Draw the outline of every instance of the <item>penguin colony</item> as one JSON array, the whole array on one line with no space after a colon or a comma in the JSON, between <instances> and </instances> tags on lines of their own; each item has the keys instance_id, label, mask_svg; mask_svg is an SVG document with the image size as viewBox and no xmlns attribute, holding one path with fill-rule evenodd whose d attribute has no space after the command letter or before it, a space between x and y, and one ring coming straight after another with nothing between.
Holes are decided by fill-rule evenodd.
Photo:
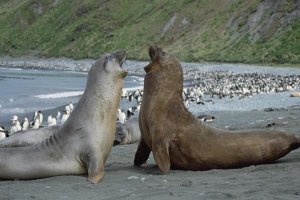
<instances>
[{"instance_id":1,"label":"penguin colony","mask_svg":"<svg viewBox=\"0 0 300 200\"><path fill-rule=\"evenodd\" d=\"M214 103L214 98L236 98L243 100L257 94L265 94L282 92L300 90L300 75L293 74L291 75L279 75L255 73L236 73L228 71L210 71L192 70L184 69L184 79L187 84L183 91L183 96L184 102L187 108L192 103L203 105L207 103ZM0 128L0 140L13 134L19 131L25 131L29 129L37 129L45 125L50 126L62 124L67 120L74 108L73 104L69 103L62 112L58 111L56 116L49 115L46 122L43 125L43 116L42 111L35 111L34 115L30 123L28 117L25 117L22 123L20 123L17 115L12 116L11 121L11 127L7 130L3 127ZM138 115L143 94L143 89L138 89L131 91L123 90L121 98L126 101L135 102L135 106L124 109L118 109L117 118L116 120L123 123L132 116ZM199 115L198 118L202 121L208 122L213 120L215 116L203 115ZM139 71L134 71L134 75L140 75Z\"/></svg>"}]
</instances>

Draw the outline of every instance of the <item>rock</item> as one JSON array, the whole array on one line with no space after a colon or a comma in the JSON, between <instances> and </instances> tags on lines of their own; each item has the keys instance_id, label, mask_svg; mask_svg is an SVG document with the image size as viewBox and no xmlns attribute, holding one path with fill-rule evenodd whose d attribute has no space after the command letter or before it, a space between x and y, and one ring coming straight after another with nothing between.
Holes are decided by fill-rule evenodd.
<instances>
[{"instance_id":1,"label":"rock","mask_svg":"<svg viewBox=\"0 0 300 200\"><path fill-rule=\"evenodd\" d=\"M264 111L267 112L271 112L275 110L274 108L265 108Z\"/></svg>"},{"instance_id":2,"label":"rock","mask_svg":"<svg viewBox=\"0 0 300 200\"><path fill-rule=\"evenodd\" d=\"M136 176L131 176L126 179L130 180L137 180L139 178Z\"/></svg>"}]
</instances>

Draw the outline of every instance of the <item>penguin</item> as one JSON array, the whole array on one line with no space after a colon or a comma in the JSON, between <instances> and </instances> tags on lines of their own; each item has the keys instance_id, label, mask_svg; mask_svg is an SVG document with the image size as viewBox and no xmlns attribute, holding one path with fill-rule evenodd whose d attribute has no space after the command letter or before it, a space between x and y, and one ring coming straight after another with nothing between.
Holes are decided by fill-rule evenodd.
<instances>
[{"instance_id":1,"label":"penguin","mask_svg":"<svg viewBox=\"0 0 300 200\"><path fill-rule=\"evenodd\" d=\"M28 117L25 117L22 123L22 131L24 131L28 130L29 126L29 122Z\"/></svg>"},{"instance_id":2,"label":"penguin","mask_svg":"<svg viewBox=\"0 0 300 200\"><path fill-rule=\"evenodd\" d=\"M70 112L71 114L74 108L74 106L72 102L71 101L68 105L70 109Z\"/></svg>"},{"instance_id":3,"label":"penguin","mask_svg":"<svg viewBox=\"0 0 300 200\"><path fill-rule=\"evenodd\" d=\"M69 117L70 115L70 110L65 110L62 116L60 123L63 124L64 124L65 120L66 122Z\"/></svg>"},{"instance_id":4,"label":"penguin","mask_svg":"<svg viewBox=\"0 0 300 200\"><path fill-rule=\"evenodd\" d=\"M61 123L61 113L62 112L58 111L56 117L57 124Z\"/></svg>"},{"instance_id":5,"label":"penguin","mask_svg":"<svg viewBox=\"0 0 300 200\"><path fill-rule=\"evenodd\" d=\"M125 112L117 110L119 111L118 115L119 113L118 117L119 116L118 120L120 121L118 122L125 123L126 119L126 115Z\"/></svg>"},{"instance_id":6,"label":"penguin","mask_svg":"<svg viewBox=\"0 0 300 200\"><path fill-rule=\"evenodd\" d=\"M12 127L11 127L9 135L13 135L13 134L22 130L22 128L19 121L18 122L18 117L15 115L14 115L11 120L12 122Z\"/></svg>"},{"instance_id":7,"label":"penguin","mask_svg":"<svg viewBox=\"0 0 300 200\"><path fill-rule=\"evenodd\" d=\"M39 129L40 125L40 120L37 118L36 118L33 124L32 129Z\"/></svg>"},{"instance_id":8,"label":"penguin","mask_svg":"<svg viewBox=\"0 0 300 200\"><path fill-rule=\"evenodd\" d=\"M6 138L7 136L6 132L5 131L3 126L1 126L0 129L0 141Z\"/></svg>"},{"instance_id":9,"label":"penguin","mask_svg":"<svg viewBox=\"0 0 300 200\"><path fill-rule=\"evenodd\" d=\"M47 122L48 126L52 126L57 125L57 121L56 118L52 117L52 115L49 115L47 119Z\"/></svg>"}]
</instances>

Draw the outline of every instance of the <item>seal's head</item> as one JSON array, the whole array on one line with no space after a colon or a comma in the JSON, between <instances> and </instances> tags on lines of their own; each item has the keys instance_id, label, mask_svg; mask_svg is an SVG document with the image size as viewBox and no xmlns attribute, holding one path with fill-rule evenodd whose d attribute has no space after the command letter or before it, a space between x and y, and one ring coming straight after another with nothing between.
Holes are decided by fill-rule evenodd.
<instances>
[{"instance_id":1,"label":"seal's head","mask_svg":"<svg viewBox=\"0 0 300 200\"><path fill-rule=\"evenodd\" d=\"M146 73L146 77L145 78L151 79L152 84L150 85L153 85L154 81L158 83L160 89L173 89L177 88L179 92L180 91L182 90L183 78L183 73L181 65L179 61L172 55L165 50L159 47L155 46L150 46L149 49L149 55L151 59L151 61L144 69Z\"/></svg>"},{"instance_id":2,"label":"seal's head","mask_svg":"<svg viewBox=\"0 0 300 200\"><path fill-rule=\"evenodd\" d=\"M126 50L120 50L110 53L104 55L102 59L103 61L103 65L102 65L104 69L107 73L114 73L118 76L120 76L123 78L125 78L128 72L122 68L122 66L127 56Z\"/></svg>"},{"instance_id":3,"label":"seal's head","mask_svg":"<svg viewBox=\"0 0 300 200\"><path fill-rule=\"evenodd\" d=\"M182 71L181 68L180 62L172 55L165 50L159 47L155 46L150 46L149 49L149 55L151 59L151 63L144 68L146 72L146 73L158 71L163 72L168 72L173 73L174 71L178 72Z\"/></svg>"},{"instance_id":4,"label":"seal's head","mask_svg":"<svg viewBox=\"0 0 300 200\"><path fill-rule=\"evenodd\" d=\"M122 68L122 66L127 56L126 50L119 50L112 53L104 55L104 66L103 64L105 71L110 72L118 72L115 74L117 74L123 78L125 78L128 73L127 71Z\"/></svg>"},{"instance_id":5,"label":"seal's head","mask_svg":"<svg viewBox=\"0 0 300 200\"><path fill-rule=\"evenodd\" d=\"M111 80L115 81L117 79L126 77L127 73L128 73L122 66L127 56L126 50L119 50L114 52L105 54L99 59L97 61L91 68L89 72L90 75L94 74L98 74L102 76L102 78L111 76L115 77Z\"/></svg>"},{"instance_id":6,"label":"seal's head","mask_svg":"<svg viewBox=\"0 0 300 200\"><path fill-rule=\"evenodd\" d=\"M123 143L125 139L127 134L128 134L128 130L125 126L125 125L119 122L117 122L116 127L116 132L115 136L114 145L116 145L123 144Z\"/></svg>"}]
</instances>

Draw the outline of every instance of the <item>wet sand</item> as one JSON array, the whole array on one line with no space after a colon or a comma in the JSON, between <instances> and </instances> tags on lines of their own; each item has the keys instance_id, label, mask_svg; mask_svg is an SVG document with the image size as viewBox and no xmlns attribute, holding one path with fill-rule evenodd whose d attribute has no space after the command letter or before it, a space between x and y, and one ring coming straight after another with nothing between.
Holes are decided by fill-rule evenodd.
<instances>
[{"instance_id":1,"label":"wet sand","mask_svg":"<svg viewBox=\"0 0 300 200\"><path fill-rule=\"evenodd\" d=\"M237 169L216 170L202 171L194 171L172 170L168 175L160 175L152 156L150 158L146 166L137 168L133 166L133 159L138 144L114 146L106 165L106 174L103 180L97 184L90 184L87 180L86 176L63 176L27 181L0 181L0 200L21 199L70 199L74 200L85 199L300 199L300 149L294 151L272 164L260 165ZM219 128L236 129L269 129L286 130L292 133L300 135L300 110L283 110L279 111L267 112L262 111L232 112L221 112L207 113L216 116L216 120L210 124Z\"/></svg>"}]
</instances>

